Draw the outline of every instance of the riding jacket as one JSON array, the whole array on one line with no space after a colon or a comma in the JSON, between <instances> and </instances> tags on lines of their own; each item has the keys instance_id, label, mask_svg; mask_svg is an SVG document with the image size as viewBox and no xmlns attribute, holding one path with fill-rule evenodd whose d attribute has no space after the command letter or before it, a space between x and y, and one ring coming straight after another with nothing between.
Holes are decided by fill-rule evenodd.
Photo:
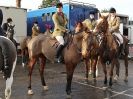
<instances>
[{"instance_id":1,"label":"riding jacket","mask_svg":"<svg viewBox=\"0 0 133 99\"><path fill-rule=\"evenodd\" d=\"M93 30L95 28L96 24L96 20L94 19L90 20L92 19L86 19L82 22L83 24L83 25L87 27L89 30Z\"/></svg>"},{"instance_id":2,"label":"riding jacket","mask_svg":"<svg viewBox=\"0 0 133 99\"><path fill-rule=\"evenodd\" d=\"M65 14L61 12L59 13L60 12L56 12L52 17L53 21L55 26L54 27L53 37L59 36L63 36L66 31L66 27L68 22L68 20Z\"/></svg>"},{"instance_id":3,"label":"riding jacket","mask_svg":"<svg viewBox=\"0 0 133 99\"><path fill-rule=\"evenodd\" d=\"M110 16L108 19L109 29L109 31L112 33L117 32L115 33L120 33L119 29L120 23L120 18L116 16L115 17L112 21Z\"/></svg>"}]
</instances>

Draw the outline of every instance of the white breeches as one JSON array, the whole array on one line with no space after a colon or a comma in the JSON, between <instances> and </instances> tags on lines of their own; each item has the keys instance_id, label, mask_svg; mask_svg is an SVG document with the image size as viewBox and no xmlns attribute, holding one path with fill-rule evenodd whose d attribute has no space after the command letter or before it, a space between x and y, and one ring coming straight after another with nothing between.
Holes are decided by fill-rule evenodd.
<instances>
[{"instance_id":1,"label":"white breeches","mask_svg":"<svg viewBox=\"0 0 133 99\"><path fill-rule=\"evenodd\" d=\"M123 44L123 38L121 34L119 33L114 32L113 34L117 36L119 38L120 44Z\"/></svg>"},{"instance_id":2,"label":"white breeches","mask_svg":"<svg viewBox=\"0 0 133 99\"><path fill-rule=\"evenodd\" d=\"M64 45L64 40L63 36L57 36L55 37L60 44L60 45Z\"/></svg>"}]
</instances>

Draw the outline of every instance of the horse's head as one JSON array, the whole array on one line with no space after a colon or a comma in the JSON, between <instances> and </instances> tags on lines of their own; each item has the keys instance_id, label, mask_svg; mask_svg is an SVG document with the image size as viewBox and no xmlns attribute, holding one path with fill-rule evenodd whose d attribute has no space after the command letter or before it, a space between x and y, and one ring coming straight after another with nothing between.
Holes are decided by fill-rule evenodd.
<instances>
[{"instance_id":1,"label":"horse's head","mask_svg":"<svg viewBox=\"0 0 133 99\"><path fill-rule=\"evenodd\" d=\"M101 16L100 14L100 18L97 20L97 24L94 30L94 32L106 34L108 31L108 19L107 21L108 17L109 16Z\"/></svg>"}]
</instances>

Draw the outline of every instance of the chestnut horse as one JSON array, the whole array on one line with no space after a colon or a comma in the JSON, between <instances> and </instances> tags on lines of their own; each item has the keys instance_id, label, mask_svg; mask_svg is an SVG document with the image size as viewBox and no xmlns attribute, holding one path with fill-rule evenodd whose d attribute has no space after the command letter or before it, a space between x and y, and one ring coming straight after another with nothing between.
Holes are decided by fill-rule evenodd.
<instances>
[{"instance_id":1,"label":"chestnut horse","mask_svg":"<svg viewBox=\"0 0 133 99\"><path fill-rule=\"evenodd\" d=\"M111 64L110 75L109 86L112 86L112 82L113 72L114 66L116 66L116 76L114 77L118 78L119 76L119 68L120 66L119 59L118 59L121 52L119 51L121 51L118 41L117 42L116 37L109 32L107 17L108 19L107 15L105 18L105 16L101 16L97 23L96 27L94 31L94 32L98 32L101 36L102 34L102 40L100 46L100 57L101 63L103 67L104 75L105 73L104 83L106 86L107 82L107 75L106 64ZM126 39L123 35L124 46L125 45L124 51L125 53L124 57L125 65L125 81L127 81L128 73L128 42L127 37Z\"/></svg>"},{"instance_id":2,"label":"chestnut horse","mask_svg":"<svg viewBox=\"0 0 133 99\"><path fill-rule=\"evenodd\" d=\"M57 45L58 44L56 40L50 37L48 37L44 35L40 35L30 40L29 44L28 42L29 60L30 58L29 65L29 79L28 94L33 94L33 92L31 86L31 78L33 69L36 62L39 57L40 59L40 66L39 70L41 78L42 84L45 90L48 90L48 88L46 84L44 78L44 74L43 76L46 60L46 58L50 60L50 61L54 61ZM77 65L80 61L82 57L81 51L82 49L82 42L84 38L84 35L89 32L88 31L85 27L83 27L82 23L80 23L76 26L79 26L79 31L75 33L76 32L73 32L67 36L66 37L68 42L67 43L63 50L62 54L63 56L66 68L67 76L67 80L66 91L68 96L70 96L71 92L71 85L74 71Z\"/></svg>"},{"instance_id":3,"label":"chestnut horse","mask_svg":"<svg viewBox=\"0 0 133 99\"><path fill-rule=\"evenodd\" d=\"M4 74L3 78L4 77L6 81L5 95L5 99L10 99L12 89L11 91L11 89L13 82L13 76L14 70L16 66L17 56L16 48L11 40L7 39L6 37L0 36L0 72L1 70Z\"/></svg>"},{"instance_id":4,"label":"chestnut horse","mask_svg":"<svg viewBox=\"0 0 133 99\"><path fill-rule=\"evenodd\" d=\"M85 38L84 41L88 44L84 44L87 45L87 53L85 57L84 55L84 59L86 68L86 79L88 79L88 75L89 73L90 75L89 70L91 71L93 75L94 81L96 81L96 77L98 76L98 66L97 68L99 57L99 53L100 49L99 51L100 43L100 38L101 38L99 34L95 34L91 32L89 32L87 36L88 36L86 40Z\"/></svg>"}]
</instances>

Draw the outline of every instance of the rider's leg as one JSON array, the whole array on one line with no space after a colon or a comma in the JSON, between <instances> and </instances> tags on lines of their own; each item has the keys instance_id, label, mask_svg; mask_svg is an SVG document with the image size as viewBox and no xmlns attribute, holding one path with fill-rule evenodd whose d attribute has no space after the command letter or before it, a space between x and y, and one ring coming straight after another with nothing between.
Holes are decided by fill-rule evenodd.
<instances>
[{"instance_id":1,"label":"rider's leg","mask_svg":"<svg viewBox=\"0 0 133 99\"><path fill-rule=\"evenodd\" d=\"M56 36L57 41L60 43L60 44L57 49L56 56L56 57L59 61L59 57L61 56L61 53L64 47L64 41L63 36Z\"/></svg>"}]
</instances>

